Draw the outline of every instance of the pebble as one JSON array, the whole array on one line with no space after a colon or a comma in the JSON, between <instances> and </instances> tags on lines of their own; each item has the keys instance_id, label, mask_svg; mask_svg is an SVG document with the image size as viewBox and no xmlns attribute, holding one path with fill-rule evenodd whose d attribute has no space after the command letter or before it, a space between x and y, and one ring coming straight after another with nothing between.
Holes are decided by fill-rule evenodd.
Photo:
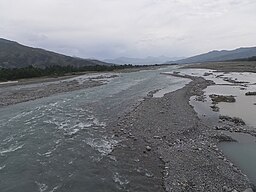
<instances>
[{"instance_id":1,"label":"pebble","mask_svg":"<svg viewBox=\"0 0 256 192\"><path fill-rule=\"evenodd\" d=\"M254 191L250 188L247 189L242 192L252 192Z\"/></svg>"},{"instance_id":2,"label":"pebble","mask_svg":"<svg viewBox=\"0 0 256 192\"><path fill-rule=\"evenodd\" d=\"M223 186L223 192L232 192L232 189L226 186Z\"/></svg>"},{"instance_id":3,"label":"pebble","mask_svg":"<svg viewBox=\"0 0 256 192\"><path fill-rule=\"evenodd\" d=\"M150 146L146 146L146 150L149 151L151 151L152 148Z\"/></svg>"}]
</instances>

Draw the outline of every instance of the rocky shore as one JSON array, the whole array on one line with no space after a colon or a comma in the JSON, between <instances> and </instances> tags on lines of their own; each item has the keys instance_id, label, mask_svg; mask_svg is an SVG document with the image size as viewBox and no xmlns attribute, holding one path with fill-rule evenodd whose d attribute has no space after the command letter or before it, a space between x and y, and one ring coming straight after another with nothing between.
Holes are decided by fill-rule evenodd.
<instances>
[{"instance_id":1,"label":"rocky shore","mask_svg":"<svg viewBox=\"0 0 256 192\"><path fill-rule=\"evenodd\" d=\"M202 90L213 83L202 78L185 76L194 80L182 89L167 94L162 98L147 98L143 101L130 112L111 125L110 126L115 137L124 140L113 150L113 155L116 156L121 168L124 170L124 174L128 174L132 175L139 167L148 172L143 177L151 191L173 191L177 192L188 191L228 191L232 192L241 191L252 191L252 187L247 177L233 163L228 160L218 148L217 145L220 141L231 141L229 137L224 137L218 130L203 123L189 104L190 97L194 95L202 96ZM129 191L145 191L136 185L138 177L134 177L129 186Z\"/></svg>"},{"instance_id":2,"label":"rocky shore","mask_svg":"<svg viewBox=\"0 0 256 192\"><path fill-rule=\"evenodd\" d=\"M256 71L256 67L255 69L256 62L254 61L228 61L224 62L214 62L195 64L185 65L184 68L199 68L216 70L222 72L251 72L255 73Z\"/></svg>"},{"instance_id":3,"label":"rocky shore","mask_svg":"<svg viewBox=\"0 0 256 192\"><path fill-rule=\"evenodd\" d=\"M76 79L76 76L70 80L66 77L54 79L50 78L49 79L31 80L26 82L16 83L13 85L9 84L5 85L0 85L0 107L11 105L41 98L46 97L60 93L68 92L83 89L89 88L102 85L106 83L108 79L117 77L117 75L103 75L99 74L87 79L83 79L80 83L79 79Z\"/></svg>"}]
</instances>

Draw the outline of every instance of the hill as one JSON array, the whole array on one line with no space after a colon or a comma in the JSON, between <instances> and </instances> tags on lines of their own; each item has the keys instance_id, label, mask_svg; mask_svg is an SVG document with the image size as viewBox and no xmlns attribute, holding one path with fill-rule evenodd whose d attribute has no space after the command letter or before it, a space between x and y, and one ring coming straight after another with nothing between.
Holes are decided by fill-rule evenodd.
<instances>
[{"instance_id":1,"label":"hill","mask_svg":"<svg viewBox=\"0 0 256 192\"><path fill-rule=\"evenodd\" d=\"M213 51L203 54L198 55L184 59L175 61L175 63L179 64L194 63L212 62L219 61L224 61L241 59L248 58L256 56L256 47L249 47L247 48L240 48L233 50L229 50ZM174 63L172 62L167 62L170 63Z\"/></svg>"},{"instance_id":2,"label":"hill","mask_svg":"<svg viewBox=\"0 0 256 192\"><path fill-rule=\"evenodd\" d=\"M137 58L121 57L114 59L109 59L105 60L106 62L118 64L127 64L142 65L147 65L162 64L168 62L166 61L175 60L182 59L177 57L176 58L172 58L164 56L158 56L160 57L155 57Z\"/></svg>"},{"instance_id":3,"label":"hill","mask_svg":"<svg viewBox=\"0 0 256 192\"><path fill-rule=\"evenodd\" d=\"M107 63L96 60L75 58L52 52L37 48L34 48L22 45L16 42L0 38L0 68L22 68L30 66L37 68L44 68L52 66L59 66L63 67L70 66L78 68L89 66L104 65L112 65Z\"/></svg>"}]
</instances>

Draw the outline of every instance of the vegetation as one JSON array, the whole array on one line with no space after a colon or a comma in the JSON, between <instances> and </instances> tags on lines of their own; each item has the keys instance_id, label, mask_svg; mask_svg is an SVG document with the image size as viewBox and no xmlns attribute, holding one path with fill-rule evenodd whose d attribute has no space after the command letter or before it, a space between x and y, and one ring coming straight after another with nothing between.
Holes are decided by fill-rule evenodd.
<instances>
[{"instance_id":1,"label":"vegetation","mask_svg":"<svg viewBox=\"0 0 256 192\"><path fill-rule=\"evenodd\" d=\"M58 65L61 66L71 66L79 68L87 66L104 65L113 65L108 63L92 59L84 59L67 56L60 54L36 48L28 47L15 42L3 39L0 38L0 67L5 68L25 68L31 66L38 68L42 68L54 66Z\"/></svg>"},{"instance_id":2,"label":"vegetation","mask_svg":"<svg viewBox=\"0 0 256 192\"><path fill-rule=\"evenodd\" d=\"M237 125L245 125L245 123L242 119L237 117L233 117L225 116L221 115L220 117L219 115L219 119L226 121L232 122L236 124Z\"/></svg>"},{"instance_id":3,"label":"vegetation","mask_svg":"<svg viewBox=\"0 0 256 192\"><path fill-rule=\"evenodd\" d=\"M245 58L233 60L234 61L256 61L256 56L252 56L254 57Z\"/></svg>"},{"instance_id":4,"label":"vegetation","mask_svg":"<svg viewBox=\"0 0 256 192\"><path fill-rule=\"evenodd\" d=\"M97 65L93 66L87 66L78 68L71 66L52 66L44 68L37 68L32 66L21 68L0 68L0 81L4 81L21 79L26 78L40 77L47 76L61 76L67 74L79 72L94 71L98 72L107 71L111 71L119 69L135 68L146 67L144 66L123 65Z\"/></svg>"},{"instance_id":5,"label":"vegetation","mask_svg":"<svg viewBox=\"0 0 256 192\"><path fill-rule=\"evenodd\" d=\"M255 96L256 95L256 91L254 92L246 92L245 95L248 96Z\"/></svg>"},{"instance_id":6,"label":"vegetation","mask_svg":"<svg viewBox=\"0 0 256 192\"><path fill-rule=\"evenodd\" d=\"M230 95L231 96L217 95L214 94L210 95L211 100L212 98L212 103L215 104L219 103L220 102L226 102L231 103L236 102L236 100L234 96Z\"/></svg>"}]
</instances>

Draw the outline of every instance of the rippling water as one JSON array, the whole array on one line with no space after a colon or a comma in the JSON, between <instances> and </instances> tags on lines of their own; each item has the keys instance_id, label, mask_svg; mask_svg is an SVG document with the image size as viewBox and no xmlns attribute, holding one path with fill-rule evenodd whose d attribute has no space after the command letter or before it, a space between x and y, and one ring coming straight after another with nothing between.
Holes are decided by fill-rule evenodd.
<instances>
[{"instance_id":1,"label":"rippling water","mask_svg":"<svg viewBox=\"0 0 256 192\"><path fill-rule=\"evenodd\" d=\"M50 97L6 107L0 109L0 192L33 192L38 191L42 192L67 191L77 192L86 191L124 191L123 186L129 183L129 179L124 175L120 175L116 169L113 169L115 162L115 157L107 156L120 141L114 139L107 131L106 127L110 122L114 121L136 102L146 96L148 92L157 89L173 91L185 85L188 80L159 74L166 71L171 71L177 67L175 66L163 69L122 74L105 85L88 89L57 95ZM111 166L107 164L111 161Z\"/></svg>"}]
</instances>

